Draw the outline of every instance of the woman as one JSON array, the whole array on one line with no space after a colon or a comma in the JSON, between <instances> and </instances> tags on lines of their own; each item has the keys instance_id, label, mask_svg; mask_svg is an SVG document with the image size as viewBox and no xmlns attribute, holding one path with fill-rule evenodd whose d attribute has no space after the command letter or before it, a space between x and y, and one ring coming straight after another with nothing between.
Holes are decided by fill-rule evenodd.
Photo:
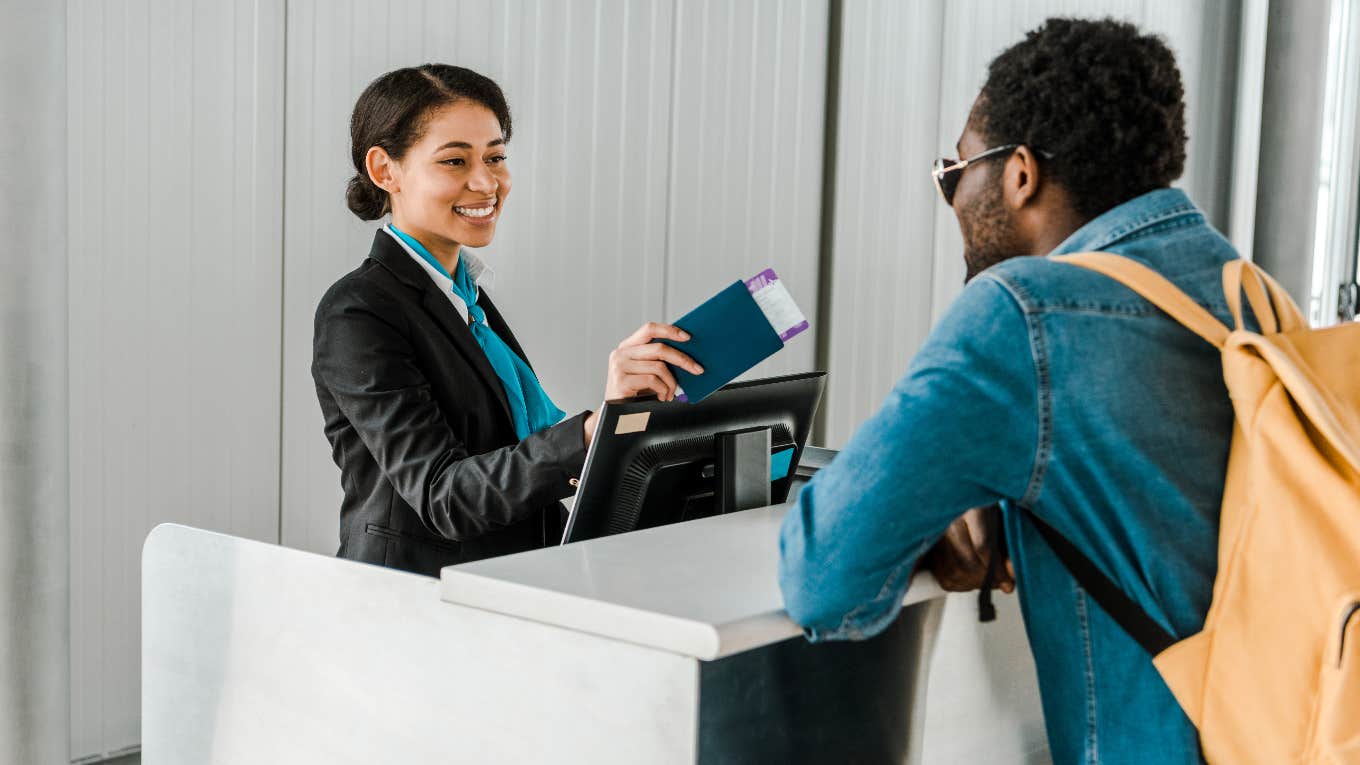
<instances>
[{"instance_id":1,"label":"woman","mask_svg":"<svg viewBox=\"0 0 1360 765\"><path fill-rule=\"evenodd\" d=\"M334 459L342 471L341 556L434 576L442 566L554 544L560 533L559 500L574 493L597 417L588 411L565 419L544 391L510 329L477 280L486 266L464 248L490 244L512 184L506 153L512 131L510 112L500 88L487 78L464 68L434 64L392 71L371 83L357 101L351 121L352 158L356 172L347 192L348 208L365 221L391 214L391 222L376 233L368 259L330 288L318 306L315 325L313 374ZM605 400L652 392L664 401L675 398L676 382L666 363L701 373L690 357L652 339L688 340L675 326L648 323L610 353Z\"/></svg>"}]
</instances>

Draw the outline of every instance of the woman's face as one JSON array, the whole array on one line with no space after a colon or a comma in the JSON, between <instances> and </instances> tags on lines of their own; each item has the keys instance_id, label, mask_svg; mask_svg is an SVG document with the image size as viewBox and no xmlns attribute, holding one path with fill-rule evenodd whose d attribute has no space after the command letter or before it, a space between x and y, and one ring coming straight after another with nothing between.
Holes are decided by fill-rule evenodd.
<instances>
[{"instance_id":1,"label":"woman's face","mask_svg":"<svg viewBox=\"0 0 1360 765\"><path fill-rule=\"evenodd\" d=\"M479 248L490 243L511 185L511 176L506 163L506 145L500 124L494 113L484 106L466 99L436 110L428 117L424 134L391 169L393 222L401 230L415 237L436 251L454 249L461 245Z\"/></svg>"}]
</instances>

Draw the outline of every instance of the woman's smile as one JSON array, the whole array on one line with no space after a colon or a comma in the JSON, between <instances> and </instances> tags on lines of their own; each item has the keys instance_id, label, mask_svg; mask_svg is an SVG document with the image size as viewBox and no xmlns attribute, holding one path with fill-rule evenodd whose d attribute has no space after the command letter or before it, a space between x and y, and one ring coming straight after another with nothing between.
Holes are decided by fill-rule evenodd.
<instances>
[{"instance_id":1,"label":"woman's smile","mask_svg":"<svg viewBox=\"0 0 1360 765\"><path fill-rule=\"evenodd\" d=\"M488 200L465 205L453 206L453 212L468 224L480 226L488 226L496 220L499 200Z\"/></svg>"}]
</instances>

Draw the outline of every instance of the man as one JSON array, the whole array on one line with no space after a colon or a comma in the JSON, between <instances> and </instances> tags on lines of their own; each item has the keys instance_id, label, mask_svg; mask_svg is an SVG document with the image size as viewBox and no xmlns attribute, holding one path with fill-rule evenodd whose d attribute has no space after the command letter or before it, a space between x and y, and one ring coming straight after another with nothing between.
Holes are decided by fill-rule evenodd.
<instances>
[{"instance_id":1,"label":"man","mask_svg":"<svg viewBox=\"0 0 1360 765\"><path fill-rule=\"evenodd\" d=\"M1202 629L1215 574L1217 527L1233 419L1216 350L1124 287L1091 271L1027 254L1110 251L1136 259L1164 275L1229 324L1219 272L1237 253L1182 192L1168 187L1182 172L1185 156L1183 87L1173 55L1161 40L1120 22L1052 19L994 60L957 146L961 160L936 163L940 190L960 221L970 282L882 405L835 460L804 489L782 527L780 579L788 611L813 640L869 638L892 622L919 559L965 510L1002 501L1004 534L1039 677L1051 751L1057 763L1200 763L1197 735L1143 650L1080 588L1037 531L1031 511L1062 534L1165 629L1181 639Z\"/></svg>"}]
</instances>

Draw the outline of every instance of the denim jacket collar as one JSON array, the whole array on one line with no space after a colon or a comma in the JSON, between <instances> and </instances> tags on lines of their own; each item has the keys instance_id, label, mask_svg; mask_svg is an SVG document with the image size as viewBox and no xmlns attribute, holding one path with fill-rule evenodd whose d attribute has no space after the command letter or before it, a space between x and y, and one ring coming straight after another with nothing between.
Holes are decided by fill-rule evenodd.
<instances>
[{"instance_id":1,"label":"denim jacket collar","mask_svg":"<svg viewBox=\"0 0 1360 765\"><path fill-rule=\"evenodd\" d=\"M1132 238L1153 227L1164 227L1173 220L1177 226L1204 222L1204 216L1183 191L1174 187L1151 191L1108 210L1085 224L1060 244L1051 254L1066 254L1079 252L1104 250L1124 240Z\"/></svg>"}]
</instances>

